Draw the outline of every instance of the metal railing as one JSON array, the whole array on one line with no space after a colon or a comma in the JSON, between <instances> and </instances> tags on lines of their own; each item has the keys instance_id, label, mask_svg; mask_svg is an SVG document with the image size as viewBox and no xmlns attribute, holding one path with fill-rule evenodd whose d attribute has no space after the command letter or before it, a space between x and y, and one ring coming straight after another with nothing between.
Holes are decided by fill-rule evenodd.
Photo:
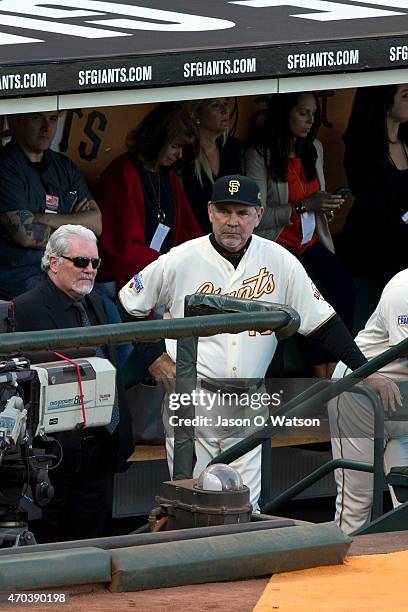
<instances>
[{"instance_id":1,"label":"metal railing","mask_svg":"<svg viewBox=\"0 0 408 612\"><path fill-rule=\"evenodd\" d=\"M358 382L376 372L402 355L408 353L408 338L407 338L341 379L327 386L326 381L320 381L292 399L275 413L274 416L299 417L309 416L313 404L322 406L328 401L343 392L352 389ZM211 463L223 462L230 463L259 445L263 440L274 436L274 425L269 425L253 433L244 440L239 442L217 457Z\"/></svg>"},{"instance_id":2,"label":"metal railing","mask_svg":"<svg viewBox=\"0 0 408 612\"><path fill-rule=\"evenodd\" d=\"M0 355L7 355L25 352L40 351L53 351L57 349L86 347L104 344L117 344L135 341L152 341L165 338L170 339L176 339L194 336L211 336L220 333L238 333L251 329L261 332L286 326L290 321L290 314L279 309L275 311L262 311L246 313L214 314L205 321L202 316L185 318L110 324L87 327L38 331L5 333L0 334Z\"/></svg>"},{"instance_id":3,"label":"metal railing","mask_svg":"<svg viewBox=\"0 0 408 612\"><path fill-rule=\"evenodd\" d=\"M320 381L291 400L274 414L275 417L284 416L291 418L309 416L313 408L320 407L328 401L343 392L353 389L353 393L359 393L369 397L374 409L374 464L367 464L349 460L337 459L328 462L291 487L275 499L265 505L261 510L265 513L272 512L279 506L288 501L335 469L341 468L374 473L374 486L372 514L374 519L382 514L383 459L384 443L384 420L382 403L376 393L367 388L355 387L357 383L408 352L408 339L406 339L336 382ZM269 425L253 433L245 439L239 442L212 460L209 464L222 463L230 463L261 444L268 443L279 434L274 425ZM262 494L263 499L267 498L271 491L269 486L269 491Z\"/></svg>"},{"instance_id":4,"label":"metal railing","mask_svg":"<svg viewBox=\"0 0 408 612\"><path fill-rule=\"evenodd\" d=\"M352 460L338 459L333 459L325 463L277 496L272 500L269 492L269 501L262 505L262 512L267 514L273 513L280 507L291 500L324 477L336 469L341 468L373 473L373 491L372 518L374 519L382 515L383 511L383 493L384 477L383 468L384 446L384 410L379 397L376 393L367 387L361 387L355 386L352 392L367 397L373 409L374 415L374 427L373 431L374 443L374 455L372 464L363 463ZM267 493L262 492L263 500L268 499ZM336 384L331 381L323 381L328 385ZM273 437L279 435L278 430Z\"/></svg>"}]
</instances>

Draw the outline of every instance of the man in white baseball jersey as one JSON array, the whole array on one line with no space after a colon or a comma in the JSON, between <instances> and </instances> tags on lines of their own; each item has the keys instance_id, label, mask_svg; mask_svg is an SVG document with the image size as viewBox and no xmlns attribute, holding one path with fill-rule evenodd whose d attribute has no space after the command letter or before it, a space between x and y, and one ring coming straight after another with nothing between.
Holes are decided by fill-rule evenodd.
<instances>
[{"instance_id":1,"label":"man in white baseball jersey","mask_svg":"<svg viewBox=\"0 0 408 612\"><path fill-rule=\"evenodd\" d=\"M373 410L366 397L348 392L329 402L329 415L332 438L333 457L349 459L372 464L374 456L374 444L373 431L374 427ZM366 327L356 336L356 343L369 361L391 347L408 337L408 268L394 276L384 289L376 309L367 322ZM340 469L335 472L337 487L336 513L335 519L344 532L351 533L364 526L370 517L373 494L373 474ZM393 466L408 466L408 421L387 420L386 414L385 433L384 469L387 474ZM381 368L380 372L394 381L408 381L408 354ZM338 363L332 378L342 378L351 371L344 363ZM391 494L394 506L399 505L391 489Z\"/></svg>"},{"instance_id":2,"label":"man in white baseball jersey","mask_svg":"<svg viewBox=\"0 0 408 612\"><path fill-rule=\"evenodd\" d=\"M212 234L186 242L161 256L138 274L119 292L120 305L133 317L144 317L155 307L160 306L169 311L172 317L184 317L184 299L186 295L196 293L226 294L231 296L286 304L298 311L301 317L300 333L304 335L314 334L330 350L354 369L366 361L334 310L316 289L299 261L280 245L252 234L264 212L260 202L259 189L255 181L239 175L221 177L214 184L212 198L208 205L208 211L213 230ZM201 388L216 391L219 386L215 379L228 380L227 389L236 388L243 378L261 382L277 345L275 334L246 331L238 334L220 334L210 337L200 338L198 345L197 375ZM208 422L204 427L195 429L195 445L196 461L194 476L198 475L210 460L237 442L237 437L232 437L217 428L208 426ZM250 488L252 505L256 508L260 492L261 445L231 464L241 473L244 483ZM176 340L166 340L166 352L160 355L150 354L150 372L157 380L175 378ZM167 446L170 474L172 474L173 440L168 437ZM246 390L251 395L258 388L256 383ZM197 410L206 411L205 401Z\"/></svg>"}]
</instances>

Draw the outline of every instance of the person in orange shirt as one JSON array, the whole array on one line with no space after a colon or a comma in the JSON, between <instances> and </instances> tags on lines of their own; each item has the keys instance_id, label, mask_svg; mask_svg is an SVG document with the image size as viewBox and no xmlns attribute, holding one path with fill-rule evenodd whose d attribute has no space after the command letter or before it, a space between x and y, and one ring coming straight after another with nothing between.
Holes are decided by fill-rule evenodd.
<instances>
[{"instance_id":1,"label":"person in orange shirt","mask_svg":"<svg viewBox=\"0 0 408 612\"><path fill-rule=\"evenodd\" d=\"M260 188L262 204L265 208L265 213L257 231L259 235L278 242L289 250L300 260L315 284L317 292L321 292L338 313L347 327L352 330L354 307L354 290L352 281L344 267L334 253L334 248L328 224L345 200L339 195L326 192L323 168L323 148L316 136L320 121L320 111L317 96L313 92L279 94L272 97L264 129L259 135L259 141L248 150L246 156L246 174L257 182ZM308 342L308 356L314 375L320 377L331 377L335 364L333 358L317 344Z\"/></svg>"}]
</instances>

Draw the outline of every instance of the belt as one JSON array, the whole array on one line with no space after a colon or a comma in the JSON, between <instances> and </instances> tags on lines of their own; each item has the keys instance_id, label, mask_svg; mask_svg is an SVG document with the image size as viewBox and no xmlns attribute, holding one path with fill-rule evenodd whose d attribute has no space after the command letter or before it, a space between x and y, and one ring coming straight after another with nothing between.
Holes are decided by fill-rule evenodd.
<instances>
[{"instance_id":1,"label":"belt","mask_svg":"<svg viewBox=\"0 0 408 612\"><path fill-rule=\"evenodd\" d=\"M200 381L201 388L211 391L215 393L233 393L239 395L246 393L250 393L255 391L263 385L264 381L263 379L260 379L253 385L245 387L241 386L231 386L227 385L222 387L222 388L218 385L205 379Z\"/></svg>"}]
</instances>

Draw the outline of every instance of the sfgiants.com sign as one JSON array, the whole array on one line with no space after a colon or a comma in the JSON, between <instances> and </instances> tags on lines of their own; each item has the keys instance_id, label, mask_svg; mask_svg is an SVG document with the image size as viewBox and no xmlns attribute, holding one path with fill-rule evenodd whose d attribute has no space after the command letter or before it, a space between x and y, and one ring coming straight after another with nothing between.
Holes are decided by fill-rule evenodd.
<instances>
[{"instance_id":1,"label":"sfgiants.com sign","mask_svg":"<svg viewBox=\"0 0 408 612\"><path fill-rule=\"evenodd\" d=\"M325 22L366 19L403 15L408 14L408 0L368 0L340 2L323 0L236 0L225 2L220 8L221 15L207 15L195 14L190 0L186 1L184 13L169 10L170 1L163 2L164 9L154 8L142 5L148 3L118 2L99 0L0 0L0 23L7 28L7 32L0 32L0 45L43 42L42 33L72 36L84 39L96 39L128 37L141 30L163 32L192 32L224 30L236 27L236 23L233 19L233 7L227 5L239 5L251 11L269 8L272 25L275 9L284 9L288 11L288 18ZM24 34L18 33L17 30L24 30Z\"/></svg>"}]
</instances>

